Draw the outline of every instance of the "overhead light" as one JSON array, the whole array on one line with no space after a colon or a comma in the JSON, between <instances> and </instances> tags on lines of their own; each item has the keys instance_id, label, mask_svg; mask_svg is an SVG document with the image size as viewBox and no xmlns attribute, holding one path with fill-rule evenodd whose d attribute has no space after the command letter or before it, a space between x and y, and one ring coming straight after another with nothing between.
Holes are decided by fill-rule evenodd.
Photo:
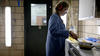
<instances>
[{"instance_id":1,"label":"overhead light","mask_svg":"<svg viewBox=\"0 0 100 56\"><path fill-rule=\"evenodd\" d=\"M5 43L6 47L11 47L11 7L5 7Z\"/></svg>"}]
</instances>

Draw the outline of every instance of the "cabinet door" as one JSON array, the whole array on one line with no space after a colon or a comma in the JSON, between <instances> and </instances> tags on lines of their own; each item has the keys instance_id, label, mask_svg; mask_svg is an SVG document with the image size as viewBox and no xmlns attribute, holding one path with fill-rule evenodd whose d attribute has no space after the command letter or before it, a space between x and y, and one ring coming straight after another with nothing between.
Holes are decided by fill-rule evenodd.
<instances>
[{"instance_id":1,"label":"cabinet door","mask_svg":"<svg viewBox=\"0 0 100 56\"><path fill-rule=\"evenodd\" d=\"M95 0L79 0L79 20L91 19L94 18L95 14Z\"/></svg>"}]
</instances>

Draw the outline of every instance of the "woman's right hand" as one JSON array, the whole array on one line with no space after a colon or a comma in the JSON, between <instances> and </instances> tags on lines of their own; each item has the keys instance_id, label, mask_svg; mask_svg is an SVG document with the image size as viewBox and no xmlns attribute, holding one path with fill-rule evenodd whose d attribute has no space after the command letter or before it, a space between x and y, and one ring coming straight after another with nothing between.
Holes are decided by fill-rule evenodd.
<instances>
[{"instance_id":1,"label":"woman's right hand","mask_svg":"<svg viewBox=\"0 0 100 56\"><path fill-rule=\"evenodd\" d=\"M69 31L70 36L75 39L77 40L78 36L74 33L75 32Z\"/></svg>"}]
</instances>

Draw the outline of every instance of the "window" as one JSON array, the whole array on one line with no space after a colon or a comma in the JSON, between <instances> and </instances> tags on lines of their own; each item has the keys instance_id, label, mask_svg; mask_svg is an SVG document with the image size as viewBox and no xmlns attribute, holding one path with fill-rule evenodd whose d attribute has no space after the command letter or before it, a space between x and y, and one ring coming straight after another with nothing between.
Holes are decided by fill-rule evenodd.
<instances>
[{"instance_id":1,"label":"window","mask_svg":"<svg viewBox=\"0 0 100 56\"><path fill-rule=\"evenodd\" d=\"M46 4L31 4L31 26L39 26L46 25L47 21L46 17L47 19L47 14L46 16L47 12L46 8L47 10Z\"/></svg>"}]
</instances>

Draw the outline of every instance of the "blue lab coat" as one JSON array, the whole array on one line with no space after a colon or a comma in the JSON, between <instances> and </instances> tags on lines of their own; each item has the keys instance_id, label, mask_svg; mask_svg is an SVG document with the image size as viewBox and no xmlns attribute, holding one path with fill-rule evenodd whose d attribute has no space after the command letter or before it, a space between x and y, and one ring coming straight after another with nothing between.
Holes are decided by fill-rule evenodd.
<instances>
[{"instance_id":1,"label":"blue lab coat","mask_svg":"<svg viewBox=\"0 0 100 56\"><path fill-rule=\"evenodd\" d=\"M48 27L48 31L46 43L46 56L65 56L65 37L66 39L69 35L69 30L68 32L65 28L65 25L64 25L62 20L56 13L52 15L49 20Z\"/></svg>"}]
</instances>

